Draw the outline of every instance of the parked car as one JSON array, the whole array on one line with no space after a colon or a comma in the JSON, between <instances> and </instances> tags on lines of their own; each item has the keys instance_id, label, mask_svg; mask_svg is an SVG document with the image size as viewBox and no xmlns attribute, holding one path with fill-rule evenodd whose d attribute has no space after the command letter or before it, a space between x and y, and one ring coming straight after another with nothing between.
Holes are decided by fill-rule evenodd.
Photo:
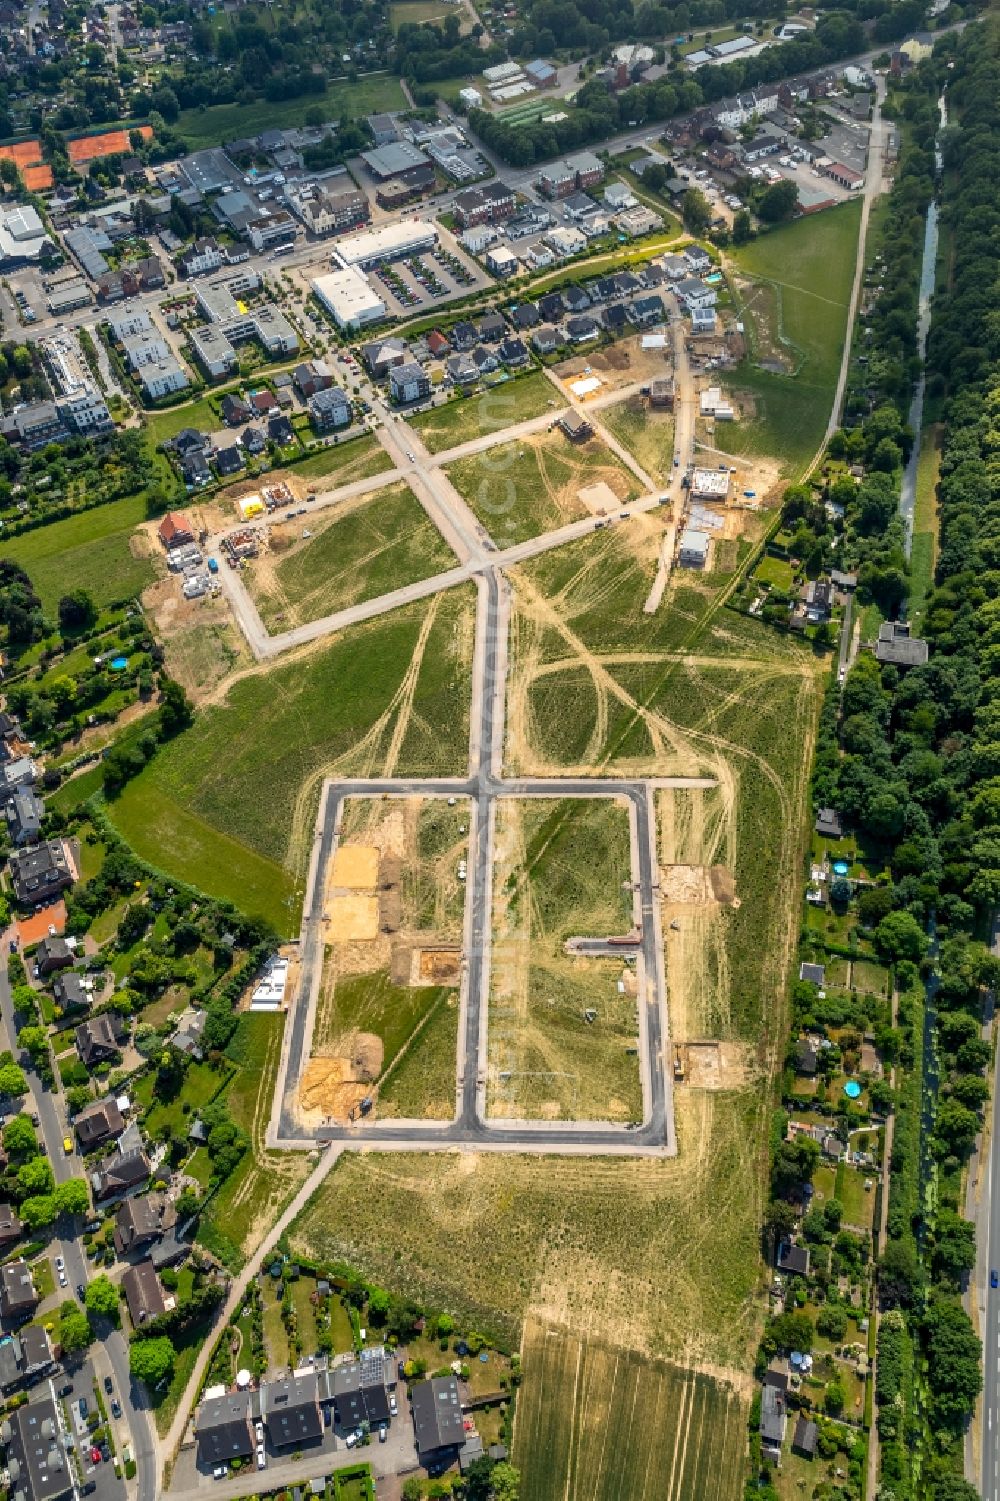
<instances>
[{"instance_id":1,"label":"parked car","mask_svg":"<svg viewBox=\"0 0 1000 1501\"><path fill-rule=\"evenodd\" d=\"M67 1382L58 1389L58 1397L63 1398L72 1395L73 1389L73 1382Z\"/></svg>"},{"instance_id":2,"label":"parked car","mask_svg":"<svg viewBox=\"0 0 1000 1501\"><path fill-rule=\"evenodd\" d=\"M114 1399L111 1404L111 1409L113 1417L120 1420L122 1413L121 1407L117 1399Z\"/></svg>"},{"instance_id":3,"label":"parked car","mask_svg":"<svg viewBox=\"0 0 1000 1501\"><path fill-rule=\"evenodd\" d=\"M92 1461L95 1465L101 1463L101 1451L95 1444L90 1451L90 1456Z\"/></svg>"},{"instance_id":4,"label":"parked car","mask_svg":"<svg viewBox=\"0 0 1000 1501\"><path fill-rule=\"evenodd\" d=\"M258 1470L263 1470L266 1465L265 1451L263 1445L257 1446L256 1454L257 1466Z\"/></svg>"},{"instance_id":5,"label":"parked car","mask_svg":"<svg viewBox=\"0 0 1000 1501\"><path fill-rule=\"evenodd\" d=\"M998 1275L997 1270L993 1269L990 1275L990 1282L991 1288L996 1289L998 1286Z\"/></svg>"},{"instance_id":6,"label":"parked car","mask_svg":"<svg viewBox=\"0 0 1000 1501\"><path fill-rule=\"evenodd\" d=\"M384 1444L387 1440L387 1429L385 1424L382 1424L379 1429L379 1442Z\"/></svg>"},{"instance_id":7,"label":"parked car","mask_svg":"<svg viewBox=\"0 0 1000 1501\"><path fill-rule=\"evenodd\" d=\"M218 1479L226 1478L228 1474L228 1467L225 1465L218 1465L213 1470L213 1478Z\"/></svg>"},{"instance_id":8,"label":"parked car","mask_svg":"<svg viewBox=\"0 0 1000 1501\"><path fill-rule=\"evenodd\" d=\"M104 1379L104 1386L105 1392L109 1395L113 1394L113 1382L111 1376L106 1376Z\"/></svg>"},{"instance_id":9,"label":"parked car","mask_svg":"<svg viewBox=\"0 0 1000 1501\"><path fill-rule=\"evenodd\" d=\"M258 1421L255 1425L255 1434L258 1445L263 1444L264 1438L264 1430L262 1421Z\"/></svg>"},{"instance_id":10,"label":"parked car","mask_svg":"<svg viewBox=\"0 0 1000 1501\"><path fill-rule=\"evenodd\" d=\"M395 1395L391 1394L389 1396L389 1406L391 1416L396 1416L398 1412L398 1404Z\"/></svg>"}]
</instances>

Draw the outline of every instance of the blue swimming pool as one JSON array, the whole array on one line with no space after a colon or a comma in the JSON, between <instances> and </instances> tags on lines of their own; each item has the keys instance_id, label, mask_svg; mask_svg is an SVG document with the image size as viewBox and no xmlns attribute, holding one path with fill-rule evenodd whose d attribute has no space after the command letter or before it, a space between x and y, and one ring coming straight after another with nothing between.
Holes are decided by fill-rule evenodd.
<instances>
[{"instance_id":1,"label":"blue swimming pool","mask_svg":"<svg viewBox=\"0 0 1000 1501\"><path fill-rule=\"evenodd\" d=\"M117 656L111 660L110 665L111 670L116 671L122 671L127 669L128 665L128 658L124 656Z\"/></svg>"},{"instance_id":2,"label":"blue swimming pool","mask_svg":"<svg viewBox=\"0 0 1000 1501\"><path fill-rule=\"evenodd\" d=\"M856 1080L848 1080L844 1086L844 1092L847 1097L851 1099L855 1099L859 1098L862 1092L862 1085Z\"/></svg>"},{"instance_id":3,"label":"blue swimming pool","mask_svg":"<svg viewBox=\"0 0 1000 1501\"><path fill-rule=\"evenodd\" d=\"M835 860L832 866L834 873L839 876L847 876L849 869L849 863L843 860Z\"/></svg>"}]
</instances>

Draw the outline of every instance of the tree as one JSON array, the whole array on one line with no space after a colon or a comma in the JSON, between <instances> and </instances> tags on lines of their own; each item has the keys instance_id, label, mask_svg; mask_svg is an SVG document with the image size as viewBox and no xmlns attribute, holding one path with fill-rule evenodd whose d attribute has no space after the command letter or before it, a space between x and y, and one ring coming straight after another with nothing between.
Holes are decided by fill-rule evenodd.
<instances>
[{"instance_id":1,"label":"tree","mask_svg":"<svg viewBox=\"0 0 1000 1501\"><path fill-rule=\"evenodd\" d=\"M879 922L873 933L873 940L879 955L889 963L903 958L917 963L925 955L928 945L927 935L910 912L890 912Z\"/></svg>"},{"instance_id":2,"label":"tree","mask_svg":"<svg viewBox=\"0 0 1000 1501\"><path fill-rule=\"evenodd\" d=\"M86 1315L75 1301L69 1300L61 1304L59 1316L59 1339L64 1355L85 1349L93 1339L93 1331Z\"/></svg>"},{"instance_id":3,"label":"tree","mask_svg":"<svg viewBox=\"0 0 1000 1501\"><path fill-rule=\"evenodd\" d=\"M506 1461L501 1461L493 1466L490 1478L494 1501L518 1501L520 1490L520 1474L516 1467Z\"/></svg>"},{"instance_id":4,"label":"tree","mask_svg":"<svg viewBox=\"0 0 1000 1501\"><path fill-rule=\"evenodd\" d=\"M839 1416L842 1412L846 1398L846 1394L843 1382L839 1377L836 1377L827 1384L824 1401L825 1410L833 1416Z\"/></svg>"},{"instance_id":5,"label":"tree","mask_svg":"<svg viewBox=\"0 0 1000 1501\"><path fill-rule=\"evenodd\" d=\"M56 1185L53 1194L58 1214L81 1215L86 1214L90 1207L90 1197L85 1180L81 1178L73 1178Z\"/></svg>"},{"instance_id":6,"label":"tree","mask_svg":"<svg viewBox=\"0 0 1000 1501\"><path fill-rule=\"evenodd\" d=\"M379 1327L385 1324L390 1310L391 1302L389 1294L384 1290L376 1288L371 1291L368 1301L368 1313L370 1322Z\"/></svg>"},{"instance_id":7,"label":"tree","mask_svg":"<svg viewBox=\"0 0 1000 1501\"><path fill-rule=\"evenodd\" d=\"M42 1026L30 1025L21 1029L18 1035L18 1045L28 1052L36 1064L48 1055L49 1049L47 1033Z\"/></svg>"},{"instance_id":8,"label":"tree","mask_svg":"<svg viewBox=\"0 0 1000 1501\"><path fill-rule=\"evenodd\" d=\"M25 1198L19 1206L19 1214L23 1223L33 1232L53 1222L56 1214L54 1198L49 1194L35 1195Z\"/></svg>"},{"instance_id":9,"label":"tree","mask_svg":"<svg viewBox=\"0 0 1000 1501\"><path fill-rule=\"evenodd\" d=\"M921 1320L927 1359L927 1380L931 1395L931 1419L933 1426L956 1434L961 1432L982 1386L982 1346L963 1307L950 1297L934 1294Z\"/></svg>"},{"instance_id":10,"label":"tree","mask_svg":"<svg viewBox=\"0 0 1000 1501\"><path fill-rule=\"evenodd\" d=\"M117 1288L104 1273L89 1282L85 1295L85 1303L88 1313L113 1320L117 1324L119 1317L119 1297Z\"/></svg>"},{"instance_id":11,"label":"tree","mask_svg":"<svg viewBox=\"0 0 1000 1501\"><path fill-rule=\"evenodd\" d=\"M81 588L61 597L58 603L58 618L60 627L63 632L86 630L90 629L97 623L98 609L89 593Z\"/></svg>"},{"instance_id":12,"label":"tree","mask_svg":"<svg viewBox=\"0 0 1000 1501\"><path fill-rule=\"evenodd\" d=\"M886 887L873 887L863 890L858 899L858 912L861 922L866 926L873 927L880 923L893 910L893 901L891 891Z\"/></svg>"},{"instance_id":13,"label":"tree","mask_svg":"<svg viewBox=\"0 0 1000 1501\"><path fill-rule=\"evenodd\" d=\"M711 221L712 213L710 205L702 192L694 187L685 192L681 201L682 216L686 228L694 235L700 235L704 233Z\"/></svg>"},{"instance_id":14,"label":"tree","mask_svg":"<svg viewBox=\"0 0 1000 1501\"><path fill-rule=\"evenodd\" d=\"M405 1482L402 1489L402 1501L422 1501L423 1495L423 1486L421 1481L417 1477L412 1477ZM474 1462L478 1465L480 1461ZM474 1467L470 1466L470 1470Z\"/></svg>"},{"instance_id":15,"label":"tree","mask_svg":"<svg viewBox=\"0 0 1000 1501\"><path fill-rule=\"evenodd\" d=\"M838 1305L832 1304L827 1304L820 1310L816 1320L816 1327L819 1333L837 1342L841 1341L846 1333L848 1325L848 1317L846 1311Z\"/></svg>"},{"instance_id":16,"label":"tree","mask_svg":"<svg viewBox=\"0 0 1000 1501\"><path fill-rule=\"evenodd\" d=\"M745 209L741 209L735 214L732 229L732 237L734 245L741 245L746 243L750 240L752 231L750 213Z\"/></svg>"},{"instance_id":17,"label":"tree","mask_svg":"<svg viewBox=\"0 0 1000 1501\"><path fill-rule=\"evenodd\" d=\"M17 1170L17 1181L19 1189L26 1195L37 1193L51 1193L54 1182L52 1168L44 1156L39 1155L25 1163Z\"/></svg>"},{"instance_id":18,"label":"tree","mask_svg":"<svg viewBox=\"0 0 1000 1501\"><path fill-rule=\"evenodd\" d=\"M935 1121L934 1132L940 1156L954 1156L962 1159L968 1156L972 1149L979 1129L979 1115L968 1109L957 1100L953 1098L943 1100L939 1106Z\"/></svg>"},{"instance_id":19,"label":"tree","mask_svg":"<svg viewBox=\"0 0 1000 1501\"><path fill-rule=\"evenodd\" d=\"M879 1264L878 1283L881 1301L888 1308L910 1308L919 1301L923 1283L923 1277L913 1244L910 1240L890 1239Z\"/></svg>"},{"instance_id":20,"label":"tree","mask_svg":"<svg viewBox=\"0 0 1000 1501\"><path fill-rule=\"evenodd\" d=\"M773 1320L769 1331L778 1348L788 1351L795 1350L807 1353L812 1347L814 1332L812 1320L804 1313L796 1311L782 1314Z\"/></svg>"},{"instance_id":21,"label":"tree","mask_svg":"<svg viewBox=\"0 0 1000 1501\"><path fill-rule=\"evenodd\" d=\"M771 185L763 194L756 209L761 220L768 223L780 223L790 218L798 206L798 189L794 182L786 180Z\"/></svg>"},{"instance_id":22,"label":"tree","mask_svg":"<svg viewBox=\"0 0 1000 1501\"><path fill-rule=\"evenodd\" d=\"M20 1113L9 1121L3 1132L3 1145L8 1154L14 1156L26 1156L34 1153L37 1148L37 1141L30 1119Z\"/></svg>"},{"instance_id":23,"label":"tree","mask_svg":"<svg viewBox=\"0 0 1000 1501\"><path fill-rule=\"evenodd\" d=\"M0 1066L0 1095L22 1098L28 1091L27 1081L23 1070L16 1064L12 1062Z\"/></svg>"},{"instance_id":24,"label":"tree","mask_svg":"<svg viewBox=\"0 0 1000 1501\"><path fill-rule=\"evenodd\" d=\"M950 1208L941 1207L936 1221L934 1247L932 1257L932 1268L936 1277L959 1288L965 1274L975 1266L975 1227Z\"/></svg>"},{"instance_id":25,"label":"tree","mask_svg":"<svg viewBox=\"0 0 1000 1501\"><path fill-rule=\"evenodd\" d=\"M165 1336L158 1336L151 1339L134 1340L129 1346L129 1366L131 1375L151 1386L155 1386L169 1377L174 1368L176 1353L171 1340Z\"/></svg>"}]
</instances>

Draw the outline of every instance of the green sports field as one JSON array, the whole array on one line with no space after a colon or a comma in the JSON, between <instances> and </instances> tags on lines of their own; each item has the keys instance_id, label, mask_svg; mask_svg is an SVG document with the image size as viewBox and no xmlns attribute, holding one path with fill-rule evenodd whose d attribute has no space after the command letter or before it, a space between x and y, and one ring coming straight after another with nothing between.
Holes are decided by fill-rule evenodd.
<instances>
[{"instance_id":1,"label":"green sports field","mask_svg":"<svg viewBox=\"0 0 1000 1501\"><path fill-rule=\"evenodd\" d=\"M105 504L33 530L0 545L0 556L12 559L26 569L48 615L54 616L59 597L77 588L85 589L99 606L127 599L140 593L155 577L151 560L135 555L130 545L131 534L148 516L145 499L136 496Z\"/></svg>"}]
</instances>

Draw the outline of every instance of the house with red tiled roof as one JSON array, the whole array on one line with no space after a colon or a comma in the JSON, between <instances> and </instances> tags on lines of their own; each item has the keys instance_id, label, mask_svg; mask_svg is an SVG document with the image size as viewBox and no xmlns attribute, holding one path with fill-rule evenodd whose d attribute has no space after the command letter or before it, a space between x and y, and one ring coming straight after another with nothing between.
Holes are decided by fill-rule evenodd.
<instances>
[{"instance_id":1,"label":"house with red tiled roof","mask_svg":"<svg viewBox=\"0 0 1000 1501\"><path fill-rule=\"evenodd\" d=\"M182 512L168 512L163 518L158 529L158 534L161 541L168 550L183 545L194 543L195 535L191 522Z\"/></svg>"}]
</instances>

